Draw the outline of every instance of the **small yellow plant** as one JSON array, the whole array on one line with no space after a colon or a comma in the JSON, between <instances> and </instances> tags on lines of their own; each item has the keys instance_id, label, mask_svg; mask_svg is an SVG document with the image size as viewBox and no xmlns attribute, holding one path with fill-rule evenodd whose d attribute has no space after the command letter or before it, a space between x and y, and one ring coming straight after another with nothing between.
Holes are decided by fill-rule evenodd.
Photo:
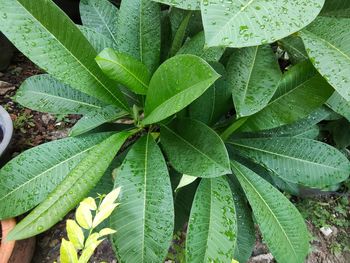
<instances>
[{"instance_id":1,"label":"small yellow plant","mask_svg":"<svg viewBox=\"0 0 350 263\"><path fill-rule=\"evenodd\" d=\"M81 202L78 207L75 214L75 220L67 219L66 227L68 240L63 238L60 250L60 259L61 263L87 263L95 250L104 239L107 236L116 232L115 230L108 228L104 228L98 232L94 232L95 228L106 219L107 219L118 205L119 204L115 202L118 197L120 192L120 187L115 189L104 197L102 195L100 198L99 206L96 205L95 199L88 197Z\"/></svg>"}]
</instances>

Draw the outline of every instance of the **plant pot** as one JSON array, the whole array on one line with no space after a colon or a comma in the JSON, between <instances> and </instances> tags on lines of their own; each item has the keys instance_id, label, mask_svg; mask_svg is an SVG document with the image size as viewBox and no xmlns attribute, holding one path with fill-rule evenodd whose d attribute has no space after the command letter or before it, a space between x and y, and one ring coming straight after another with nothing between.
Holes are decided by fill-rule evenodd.
<instances>
[{"instance_id":1,"label":"plant pot","mask_svg":"<svg viewBox=\"0 0 350 263\"><path fill-rule=\"evenodd\" d=\"M4 153L11 140L13 132L13 126L12 121L9 115L5 109L1 106L0 107L0 158Z\"/></svg>"},{"instance_id":2,"label":"plant pot","mask_svg":"<svg viewBox=\"0 0 350 263\"><path fill-rule=\"evenodd\" d=\"M33 238L17 241L5 241L8 234L16 225L15 219L7 219L0 222L1 228L1 232L0 255L0 263L30 263L32 259L34 253L35 245L35 238Z\"/></svg>"}]
</instances>

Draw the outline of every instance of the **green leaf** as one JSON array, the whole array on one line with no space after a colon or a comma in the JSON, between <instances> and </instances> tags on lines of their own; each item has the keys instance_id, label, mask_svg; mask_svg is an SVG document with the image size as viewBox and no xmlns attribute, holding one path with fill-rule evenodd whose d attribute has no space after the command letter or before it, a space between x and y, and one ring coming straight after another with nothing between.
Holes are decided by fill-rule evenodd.
<instances>
[{"instance_id":1,"label":"green leaf","mask_svg":"<svg viewBox=\"0 0 350 263\"><path fill-rule=\"evenodd\" d=\"M223 47L206 47L205 44L205 38L204 31L201 31L186 42L185 43L177 53L178 54L192 54L198 56L207 61L219 61L225 50L225 48Z\"/></svg>"},{"instance_id":2,"label":"green leaf","mask_svg":"<svg viewBox=\"0 0 350 263\"><path fill-rule=\"evenodd\" d=\"M62 241L60 249L60 262L65 263L78 263L78 256L76 251L72 242L68 241L63 238Z\"/></svg>"},{"instance_id":3,"label":"green leaf","mask_svg":"<svg viewBox=\"0 0 350 263\"><path fill-rule=\"evenodd\" d=\"M233 172L239 181L252 208L256 220L260 228L263 237L273 255L278 262L289 263L300 263L304 262L306 256L309 248L309 241L308 232L304 220L292 203L281 193L266 181L251 170L237 162L231 161Z\"/></svg>"},{"instance_id":4,"label":"green leaf","mask_svg":"<svg viewBox=\"0 0 350 263\"><path fill-rule=\"evenodd\" d=\"M68 212L76 206L78 202L88 194L91 189L95 186L106 170L121 146L130 135L128 132L121 132L110 136L95 147L89 152L89 155L84 158L48 196L48 197L17 225L14 230L11 231L8 237L9 240L20 239L24 239L35 235L48 229L63 218Z\"/></svg>"},{"instance_id":5,"label":"green leaf","mask_svg":"<svg viewBox=\"0 0 350 263\"><path fill-rule=\"evenodd\" d=\"M37 111L58 114L85 114L99 109L106 105L102 102L88 95L73 89L71 87L60 82L48 74L43 74L30 77L25 80L20 87L15 96L14 99L23 106Z\"/></svg>"},{"instance_id":6,"label":"green leaf","mask_svg":"<svg viewBox=\"0 0 350 263\"><path fill-rule=\"evenodd\" d=\"M68 138L46 143L26 151L16 157L6 164L0 171L0 218L3 219L17 216L29 210L45 199L48 194L54 189L79 162L89 154L89 151L108 137L111 133L101 133L75 138Z\"/></svg>"},{"instance_id":7,"label":"green leaf","mask_svg":"<svg viewBox=\"0 0 350 263\"><path fill-rule=\"evenodd\" d=\"M200 10L200 6L201 2L200 0L151 0L157 2L158 2L172 6L183 9L188 10Z\"/></svg>"},{"instance_id":8,"label":"green leaf","mask_svg":"<svg viewBox=\"0 0 350 263\"><path fill-rule=\"evenodd\" d=\"M118 174L115 182L115 187L121 187L121 193L118 202L121 203L116 212L111 215L111 227L117 230L116 234L112 236L118 258L127 263L163 262L165 258L172 239L174 220L174 213L172 191L166 163L159 148L150 134L147 134L136 142L129 151L122 165L118 170Z\"/></svg>"},{"instance_id":9,"label":"green leaf","mask_svg":"<svg viewBox=\"0 0 350 263\"><path fill-rule=\"evenodd\" d=\"M294 138L284 137L280 138L260 138L238 139L232 139L228 144L232 146L235 152L248 158L272 171L281 178L286 181L316 188L321 188L344 181L348 177L350 169L350 163L344 155L336 149L324 143L308 139L293 137Z\"/></svg>"},{"instance_id":10,"label":"green leaf","mask_svg":"<svg viewBox=\"0 0 350 263\"><path fill-rule=\"evenodd\" d=\"M247 203L247 201L243 191L239 184L238 180L233 176L228 177L234 201L236 222L237 226L237 236L235 248L234 257L232 257L236 259L240 262L247 262L251 255L255 244L255 229L251 211Z\"/></svg>"},{"instance_id":11,"label":"green leaf","mask_svg":"<svg viewBox=\"0 0 350 263\"><path fill-rule=\"evenodd\" d=\"M206 34L206 41L209 46L223 46L238 47L253 46L270 43L287 36L298 31L313 21L320 11L324 3L324 0L301 0L297 2L293 1L275 0L268 1L264 0L255 0L233 1L229 0L221 1L203 0L201 7L204 27Z\"/></svg>"},{"instance_id":12,"label":"green leaf","mask_svg":"<svg viewBox=\"0 0 350 263\"><path fill-rule=\"evenodd\" d=\"M98 110L92 111L91 111L86 114L74 125L69 134L71 136L75 136L80 135L93 129L105 123L114 121L115 120L119 119L128 115L128 113L113 106L108 106Z\"/></svg>"},{"instance_id":13,"label":"green leaf","mask_svg":"<svg viewBox=\"0 0 350 263\"><path fill-rule=\"evenodd\" d=\"M350 121L350 101L348 101L342 97L339 93L335 92L334 92L332 96L328 99L327 104L332 110L339 114L343 116L348 120Z\"/></svg>"},{"instance_id":14,"label":"green leaf","mask_svg":"<svg viewBox=\"0 0 350 263\"><path fill-rule=\"evenodd\" d=\"M121 92L115 88L115 84L104 76L94 60L97 54L88 41L76 26L52 1L42 0L33 1L29 0L2 0L0 3L0 9L3 13L0 17L0 29L20 51L40 67L56 78L76 89L99 99L107 103L113 104L125 109L129 109Z\"/></svg>"},{"instance_id":15,"label":"green leaf","mask_svg":"<svg viewBox=\"0 0 350 263\"><path fill-rule=\"evenodd\" d=\"M297 64L306 60L309 60L304 44L302 40L299 36L293 35L292 35L278 41L281 45L284 50L287 51L288 56L292 63L293 64Z\"/></svg>"},{"instance_id":16,"label":"green leaf","mask_svg":"<svg viewBox=\"0 0 350 263\"><path fill-rule=\"evenodd\" d=\"M311 61L315 67L321 74L334 88L338 93L348 101L350 101L350 90L349 86L350 82L350 47L348 44L350 40L350 29L349 31L350 18L318 17L312 24L302 31L300 33Z\"/></svg>"},{"instance_id":17,"label":"green leaf","mask_svg":"<svg viewBox=\"0 0 350 263\"><path fill-rule=\"evenodd\" d=\"M191 118L199 120L204 123L208 125L214 124L225 114L233 107L232 103L231 94L231 90L232 88L227 78L227 73L223 65L218 63L211 63L212 67L223 76L219 79L207 90L197 99L189 106L189 115Z\"/></svg>"},{"instance_id":18,"label":"green leaf","mask_svg":"<svg viewBox=\"0 0 350 263\"><path fill-rule=\"evenodd\" d=\"M84 246L84 235L82 230L79 226L74 220L69 219L66 221L66 225L67 235L69 239L73 244L76 250L77 249L82 249Z\"/></svg>"},{"instance_id":19,"label":"green leaf","mask_svg":"<svg viewBox=\"0 0 350 263\"><path fill-rule=\"evenodd\" d=\"M224 145L220 137L210 128L204 124L196 120L188 119L177 119L168 125L161 125L161 142L169 160L174 169L181 173L193 176L208 178L224 175L230 172L230 168L228 154Z\"/></svg>"},{"instance_id":20,"label":"green leaf","mask_svg":"<svg viewBox=\"0 0 350 263\"><path fill-rule=\"evenodd\" d=\"M111 3L107 0L82 0L79 7L82 21L84 26L90 28L99 33L103 35L115 43L116 43L117 34L118 18L118 9Z\"/></svg>"},{"instance_id":21,"label":"green leaf","mask_svg":"<svg viewBox=\"0 0 350 263\"><path fill-rule=\"evenodd\" d=\"M274 94L282 76L276 57L269 45L264 45L239 49L235 50L231 56L227 66L228 77L232 87L232 95L238 118L251 115L263 109L268 103Z\"/></svg>"},{"instance_id":22,"label":"green leaf","mask_svg":"<svg viewBox=\"0 0 350 263\"><path fill-rule=\"evenodd\" d=\"M322 10L321 13L322 16L326 16L345 17L350 17L350 3L349 1L339 0L326 0Z\"/></svg>"},{"instance_id":23,"label":"green leaf","mask_svg":"<svg viewBox=\"0 0 350 263\"><path fill-rule=\"evenodd\" d=\"M186 16L184 17L176 31L174 37L173 36L173 41L170 49L169 56L171 57L175 55L181 47L183 43L188 25L191 18L192 13L191 12L187 12Z\"/></svg>"},{"instance_id":24,"label":"green leaf","mask_svg":"<svg viewBox=\"0 0 350 263\"><path fill-rule=\"evenodd\" d=\"M150 82L145 105L145 113L146 117L143 121L143 124L149 124L161 121L183 109L205 92L219 77L219 76L205 61L198 57L193 55L178 55L168 60L160 66L153 76Z\"/></svg>"},{"instance_id":25,"label":"green leaf","mask_svg":"<svg viewBox=\"0 0 350 263\"><path fill-rule=\"evenodd\" d=\"M100 52L104 49L108 47L110 47L116 49L116 44L115 42L104 35L86 26L79 26L78 24L78 27L85 37L94 48L96 52Z\"/></svg>"},{"instance_id":26,"label":"green leaf","mask_svg":"<svg viewBox=\"0 0 350 263\"><path fill-rule=\"evenodd\" d=\"M148 0L136 0L132 1L122 1L119 14L118 23L117 50L121 52L129 54L147 66L149 71L153 73L159 65L160 59L161 31L161 10L159 4Z\"/></svg>"},{"instance_id":27,"label":"green leaf","mask_svg":"<svg viewBox=\"0 0 350 263\"><path fill-rule=\"evenodd\" d=\"M285 125L276 128L255 132L235 133L230 137L241 138L252 138L273 137L292 137L300 135L309 130L314 128L317 124L326 119L331 114L331 110L324 106L322 106L314 111L306 117L293 123Z\"/></svg>"},{"instance_id":28,"label":"green leaf","mask_svg":"<svg viewBox=\"0 0 350 263\"><path fill-rule=\"evenodd\" d=\"M316 109L323 105L331 95L333 91L332 87L319 75L309 62L305 61L292 67L283 77L274 96L265 108L259 112L249 117L240 130L243 131L255 131L259 130L270 129L295 122L296 121L304 118Z\"/></svg>"},{"instance_id":29,"label":"green leaf","mask_svg":"<svg viewBox=\"0 0 350 263\"><path fill-rule=\"evenodd\" d=\"M186 261L191 263L214 262L230 262L233 257L234 251L234 247L237 236L237 227L235 206L229 183L226 177L219 177L211 179L202 179L197 189L195 197L192 206L189 222L186 241Z\"/></svg>"},{"instance_id":30,"label":"green leaf","mask_svg":"<svg viewBox=\"0 0 350 263\"><path fill-rule=\"evenodd\" d=\"M137 60L130 56L113 50L109 48L105 48L96 58L96 60L100 67L107 76L112 79L124 85L134 92L138 94L146 94L148 86L151 76L146 66Z\"/></svg>"}]
</instances>

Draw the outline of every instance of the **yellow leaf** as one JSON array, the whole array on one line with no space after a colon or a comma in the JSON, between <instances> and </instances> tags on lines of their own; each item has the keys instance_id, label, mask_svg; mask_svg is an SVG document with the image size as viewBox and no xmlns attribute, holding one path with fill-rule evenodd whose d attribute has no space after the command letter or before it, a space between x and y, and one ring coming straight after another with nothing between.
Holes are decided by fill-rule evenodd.
<instances>
[{"instance_id":1,"label":"yellow leaf","mask_svg":"<svg viewBox=\"0 0 350 263\"><path fill-rule=\"evenodd\" d=\"M118 197L120 193L121 187L118 187L105 196L105 197L102 202L99 208L99 210L104 210L104 206L105 207L109 205L114 203Z\"/></svg>"},{"instance_id":2,"label":"yellow leaf","mask_svg":"<svg viewBox=\"0 0 350 263\"><path fill-rule=\"evenodd\" d=\"M96 215L93 221L92 226L94 228L111 215L111 214L115 208L116 208L117 204L111 203L112 204L107 204L102 208L100 208L100 209Z\"/></svg>"},{"instance_id":3,"label":"yellow leaf","mask_svg":"<svg viewBox=\"0 0 350 263\"><path fill-rule=\"evenodd\" d=\"M67 234L69 239L73 244L76 249L82 249L84 246L84 235L82 230L77 223L73 220L69 220L71 219L67 220L66 226Z\"/></svg>"},{"instance_id":4,"label":"yellow leaf","mask_svg":"<svg viewBox=\"0 0 350 263\"><path fill-rule=\"evenodd\" d=\"M85 198L80 204L84 204L89 207L90 210L96 210L97 208L95 200L91 197L87 197L89 198Z\"/></svg>"},{"instance_id":5,"label":"yellow leaf","mask_svg":"<svg viewBox=\"0 0 350 263\"><path fill-rule=\"evenodd\" d=\"M60 249L60 262L63 263L77 263L78 261L77 253L72 242L62 239L62 243Z\"/></svg>"},{"instance_id":6,"label":"yellow leaf","mask_svg":"<svg viewBox=\"0 0 350 263\"><path fill-rule=\"evenodd\" d=\"M112 229L108 228L106 228L102 229L99 233L100 237L101 237L112 234L116 233L116 231Z\"/></svg>"},{"instance_id":7,"label":"yellow leaf","mask_svg":"<svg viewBox=\"0 0 350 263\"><path fill-rule=\"evenodd\" d=\"M82 227L86 229L90 229L92 225L92 215L89 207L83 203L81 203L77 209L76 212L75 217L76 215L76 220L79 224Z\"/></svg>"}]
</instances>

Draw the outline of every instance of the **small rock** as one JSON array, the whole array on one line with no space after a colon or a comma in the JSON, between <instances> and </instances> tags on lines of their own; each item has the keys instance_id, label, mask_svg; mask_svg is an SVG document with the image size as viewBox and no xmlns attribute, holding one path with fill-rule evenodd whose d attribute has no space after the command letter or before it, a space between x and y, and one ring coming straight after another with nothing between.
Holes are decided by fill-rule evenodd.
<instances>
[{"instance_id":1,"label":"small rock","mask_svg":"<svg viewBox=\"0 0 350 263\"><path fill-rule=\"evenodd\" d=\"M3 77L5 74L1 72L0 73L0 77Z\"/></svg>"},{"instance_id":2,"label":"small rock","mask_svg":"<svg viewBox=\"0 0 350 263\"><path fill-rule=\"evenodd\" d=\"M54 121L56 119L50 114L43 114L41 118L44 124L48 125L50 121Z\"/></svg>"},{"instance_id":3,"label":"small rock","mask_svg":"<svg viewBox=\"0 0 350 263\"><path fill-rule=\"evenodd\" d=\"M267 253L269 254L263 254L250 258L249 263L270 263L274 262L274 259L271 253Z\"/></svg>"},{"instance_id":4,"label":"small rock","mask_svg":"<svg viewBox=\"0 0 350 263\"><path fill-rule=\"evenodd\" d=\"M15 86L12 84L7 82L1 81L0 82L0 95L2 95L2 96L9 92L10 91L11 91L15 90Z\"/></svg>"},{"instance_id":5,"label":"small rock","mask_svg":"<svg viewBox=\"0 0 350 263\"><path fill-rule=\"evenodd\" d=\"M322 234L326 237L329 237L333 232L332 228L328 227L321 227L320 230Z\"/></svg>"}]
</instances>

